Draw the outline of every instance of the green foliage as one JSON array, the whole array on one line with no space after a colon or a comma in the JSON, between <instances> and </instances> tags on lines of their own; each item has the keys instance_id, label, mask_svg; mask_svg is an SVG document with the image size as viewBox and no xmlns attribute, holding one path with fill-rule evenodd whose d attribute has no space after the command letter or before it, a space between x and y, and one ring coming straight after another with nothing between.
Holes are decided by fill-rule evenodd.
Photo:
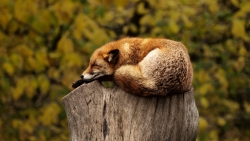
<instances>
[{"instance_id":1,"label":"green foliage","mask_svg":"<svg viewBox=\"0 0 250 141\"><path fill-rule=\"evenodd\" d=\"M249 19L250 9L250 1L246 0L218 0L208 1L200 0L196 1L192 0L154 0L140 1L136 0L126 1L115 0L89 1L83 0L79 1L73 0L0 0L0 7L0 135L0 140L14 141L19 140L69 140L69 134L66 116L60 100L71 90L70 85L76 80L87 65L90 56L93 50L110 41L127 36L154 37L169 38L183 42L188 48L194 68L194 80L195 96L200 115L199 135L197 140L201 141L210 140L250 140L250 67L250 23Z\"/></svg>"}]
</instances>

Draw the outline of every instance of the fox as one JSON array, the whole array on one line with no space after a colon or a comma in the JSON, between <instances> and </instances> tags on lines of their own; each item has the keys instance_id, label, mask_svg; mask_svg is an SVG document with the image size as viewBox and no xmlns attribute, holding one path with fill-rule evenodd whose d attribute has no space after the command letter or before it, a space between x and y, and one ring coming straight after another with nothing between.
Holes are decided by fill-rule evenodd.
<instances>
[{"instance_id":1,"label":"fox","mask_svg":"<svg viewBox=\"0 0 250 141\"><path fill-rule=\"evenodd\" d=\"M175 93L183 93L192 89L193 69L187 48L180 42L163 38L151 38L127 37L106 44L95 50L90 58L89 65L85 71L80 75L81 79L73 83L71 87L76 88L84 83L88 83L95 80L104 81L112 81L121 89L128 93L140 96L164 96Z\"/></svg>"}]
</instances>

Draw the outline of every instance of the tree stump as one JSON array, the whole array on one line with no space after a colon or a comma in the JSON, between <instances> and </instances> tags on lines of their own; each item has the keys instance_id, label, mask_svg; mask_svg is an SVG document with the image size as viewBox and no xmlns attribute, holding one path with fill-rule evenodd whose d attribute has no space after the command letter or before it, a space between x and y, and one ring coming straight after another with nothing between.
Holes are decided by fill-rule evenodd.
<instances>
[{"instance_id":1,"label":"tree stump","mask_svg":"<svg viewBox=\"0 0 250 141\"><path fill-rule=\"evenodd\" d=\"M199 117L198 111L195 102L193 89L188 92L181 94L174 94L163 97L156 96L150 97L142 97L129 94L117 87L111 88L104 88L99 82L95 81L88 84L84 84L71 92L63 98L63 103L66 111L70 133L70 141L90 141L94 140L101 141L194 141L197 136Z\"/></svg>"}]
</instances>

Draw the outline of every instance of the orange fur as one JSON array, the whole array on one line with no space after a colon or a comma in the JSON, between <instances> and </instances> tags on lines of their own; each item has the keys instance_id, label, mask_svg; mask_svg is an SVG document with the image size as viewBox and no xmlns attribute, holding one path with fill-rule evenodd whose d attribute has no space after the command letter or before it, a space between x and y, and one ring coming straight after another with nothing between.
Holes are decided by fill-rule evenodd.
<instances>
[{"instance_id":1,"label":"orange fur","mask_svg":"<svg viewBox=\"0 0 250 141\"><path fill-rule=\"evenodd\" d=\"M82 76L84 80L92 81L98 79L104 78L106 76L112 76L114 82L122 89L132 94L145 96L156 95L164 95L172 93L181 93L189 90L192 85L193 71L189 56L187 50L185 46L179 42L174 41L166 39L156 39L150 38L146 39L138 38L125 38L117 41L109 43L97 49L92 55L88 68L84 71Z\"/></svg>"}]
</instances>

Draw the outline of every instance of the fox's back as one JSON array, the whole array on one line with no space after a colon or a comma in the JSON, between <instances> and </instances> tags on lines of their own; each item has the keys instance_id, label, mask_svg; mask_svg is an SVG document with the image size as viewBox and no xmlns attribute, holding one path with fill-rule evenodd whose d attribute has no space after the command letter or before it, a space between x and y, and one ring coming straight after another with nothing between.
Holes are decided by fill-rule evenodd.
<instances>
[{"instance_id":1,"label":"fox's back","mask_svg":"<svg viewBox=\"0 0 250 141\"><path fill-rule=\"evenodd\" d=\"M154 81L155 85L155 92L153 89L152 93L159 95L166 92L170 93L186 91L191 88L193 75L193 71L191 63L186 47L182 43L171 40L165 39L154 39L130 38L120 39L117 43L116 41L116 46L119 47L121 55L119 59L117 68L121 72L124 67L121 66L128 65L138 65L140 69L141 75L145 78ZM129 70L124 68L124 71L134 71L133 69Z\"/></svg>"},{"instance_id":2,"label":"fox's back","mask_svg":"<svg viewBox=\"0 0 250 141\"><path fill-rule=\"evenodd\" d=\"M140 61L144 59L144 57L153 50L157 48L161 49L165 48L166 53L171 53L181 51L187 52L186 48L179 42L174 41L172 40L164 39L158 38L160 39L148 38L145 39L141 38L125 38L118 40L119 41L109 43L100 48L99 50L102 50L104 55L104 53L114 49L119 49L120 51L120 56L119 61L118 63L122 65L129 64L136 64L140 62Z\"/></svg>"}]
</instances>

